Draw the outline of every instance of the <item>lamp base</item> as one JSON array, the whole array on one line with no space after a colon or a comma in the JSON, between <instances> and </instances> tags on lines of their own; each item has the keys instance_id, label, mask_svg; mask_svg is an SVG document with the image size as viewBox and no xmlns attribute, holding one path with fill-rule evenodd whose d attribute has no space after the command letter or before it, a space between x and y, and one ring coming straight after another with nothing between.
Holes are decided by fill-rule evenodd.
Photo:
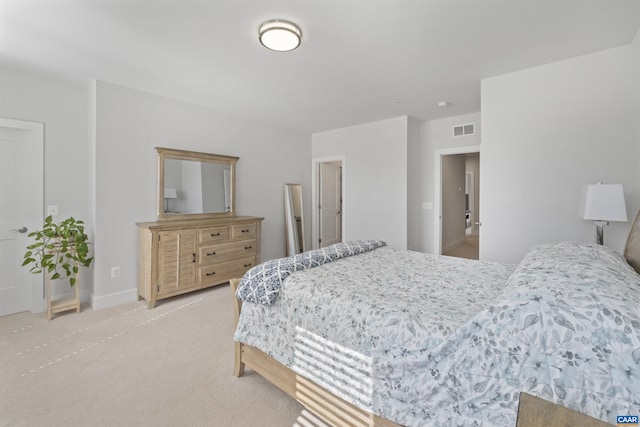
<instances>
[{"instance_id":1,"label":"lamp base","mask_svg":"<svg viewBox=\"0 0 640 427\"><path fill-rule=\"evenodd\" d=\"M596 227L596 243L600 245L603 245L603 228L605 225L609 225L609 221L593 221L593 222Z\"/></svg>"}]
</instances>

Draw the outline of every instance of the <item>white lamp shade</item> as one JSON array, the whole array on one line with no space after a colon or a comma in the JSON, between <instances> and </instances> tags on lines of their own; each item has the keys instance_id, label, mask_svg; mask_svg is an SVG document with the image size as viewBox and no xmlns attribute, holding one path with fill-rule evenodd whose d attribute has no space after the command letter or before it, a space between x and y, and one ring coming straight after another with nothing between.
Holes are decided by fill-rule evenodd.
<instances>
[{"instance_id":1,"label":"white lamp shade","mask_svg":"<svg viewBox=\"0 0 640 427\"><path fill-rule=\"evenodd\" d=\"M585 220L608 221L628 221L622 184L599 184L584 186L581 203L580 216Z\"/></svg>"},{"instance_id":2,"label":"white lamp shade","mask_svg":"<svg viewBox=\"0 0 640 427\"><path fill-rule=\"evenodd\" d=\"M177 197L177 192L175 188L169 188L165 187L164 190L164 198L167 199L176 199Z\"/></svg>"}]
</instances>

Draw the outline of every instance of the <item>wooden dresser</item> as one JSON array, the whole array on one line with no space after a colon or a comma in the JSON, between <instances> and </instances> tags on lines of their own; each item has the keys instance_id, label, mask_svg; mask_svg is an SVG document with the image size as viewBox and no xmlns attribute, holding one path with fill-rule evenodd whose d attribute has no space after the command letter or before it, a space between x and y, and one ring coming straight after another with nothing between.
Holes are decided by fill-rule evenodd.
<instances>
[{"instance_id":1,"label":"wooden dresser","mask_svg":"<svg viewBox=\"0 0 640 427\"><path fill-rule=\"evenodd\" d=\"M261 223L263 218L248 216L233 216L220 218L138 223L138 294L148 302L148 308L154 308L157 300L229 282L231 278L242 276L246 271L260 262Z\"/></svg>"}]
</instances>

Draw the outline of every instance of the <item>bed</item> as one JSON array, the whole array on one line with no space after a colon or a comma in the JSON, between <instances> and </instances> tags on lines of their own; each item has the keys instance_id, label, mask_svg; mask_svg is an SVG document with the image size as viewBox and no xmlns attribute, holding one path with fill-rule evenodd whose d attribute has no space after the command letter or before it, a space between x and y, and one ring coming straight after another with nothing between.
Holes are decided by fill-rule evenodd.
<instances>
[{"instance_id":1,"label":"bed","mask_svg":"<svg viewBox=\"0 0 640 427\"><path fill-rule=\"evenodd\" d=\"M239 321L234 337L236 344L236 376L241 376L246 364L298 400L331 425L440 426L460 425L515 426L521 391L613 424L617 415L638 414L640 405L640 277L633 267L640 231L636 218L625 252L626 258L603 246L571 242L537 245L516 265L466 260L393 249L378 241L356 241L261 264L232 284L241 303L236 305Z\"/></svg>"}]
</instances>

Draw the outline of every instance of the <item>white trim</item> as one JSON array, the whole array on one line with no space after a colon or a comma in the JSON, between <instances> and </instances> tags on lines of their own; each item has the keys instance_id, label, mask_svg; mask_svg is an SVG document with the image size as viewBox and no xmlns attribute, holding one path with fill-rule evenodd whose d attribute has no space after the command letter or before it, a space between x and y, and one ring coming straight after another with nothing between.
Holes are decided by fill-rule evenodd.
<instances>
[{"instance_id":1,"label":"white trim","mask_svg":"<svg viewBox=\"0 0 640 427\"><path fill-rule=\"evenodd\" d=\"M442 238L441 234L442 212L442 193L441 189L442 169L442 157L446 155L464 154L480 152L480 145L470 146L436 149L434 153L434 207L434 225L433 254L440 255L442 252Z\"/></svg>"},{"instance_id":2,"label":"white trim","mask_svg":"<svg viewBox=\"0 0 640 427\"><path fill-rule=\"evenodd\" d=\"M343 154L339 156L321 157L312 159L312 174L311 178L312 200L311 198L312 207L311 211L312 215L312 240L310 249L316 249L319 247L318 242L318 227L319 227L317 211L319 195L317 190L318 186L318 181L319 165L322 163L337 162L341 162L342 171L341 176L342 205L341 216L342 214L341 234L342 242L347 241L347 234L346 230L347 218L347 212L346 169L347 169L346 158Z\"/></svg>"},{"instance_id":3,"label":"white trim","mask_svg":"<svg viewBox=\"0 0 640 427\"><path fill-rule=\"evenodd\" d=\"M111 294L97 297L92 294L90 296L90 304L93 310L106 308L123 304L133 302L138 300L138 292L137 288L135 289L129 290Z\"/></svg>"}]
</instances>

